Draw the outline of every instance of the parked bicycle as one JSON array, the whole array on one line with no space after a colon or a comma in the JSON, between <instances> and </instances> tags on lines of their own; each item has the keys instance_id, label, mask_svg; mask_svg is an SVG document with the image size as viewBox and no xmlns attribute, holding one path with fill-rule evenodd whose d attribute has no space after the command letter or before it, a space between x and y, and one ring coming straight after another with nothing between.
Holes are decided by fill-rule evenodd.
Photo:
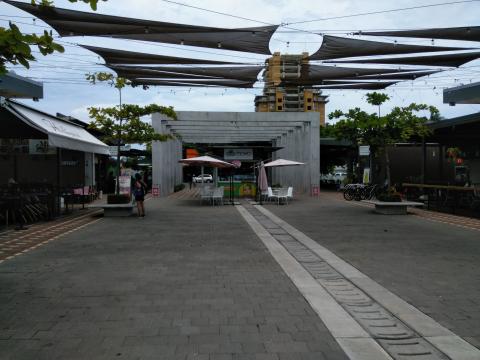
<instances>
[{"instance_id":1,"label":"parked bicycle","mask_svg":"<svg viewBox=\"0 0 480 360\"><path fill-rule=\"evenodd\" d=\"M345 200L350 201L354 200L357 201L366 200L370 200L376 198L379 192L379 187L375 184L371 185L357 184L347 184L343 190L343 195Z\"/></svg>"}]
</instances>

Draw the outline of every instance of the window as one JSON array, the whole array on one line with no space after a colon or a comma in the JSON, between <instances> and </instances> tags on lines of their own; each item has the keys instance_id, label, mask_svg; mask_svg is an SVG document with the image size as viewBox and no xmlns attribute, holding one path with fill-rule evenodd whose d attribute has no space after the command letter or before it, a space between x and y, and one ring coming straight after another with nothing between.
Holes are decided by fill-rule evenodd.
<instances>
[{"instance_id":1,"label":"window","mask_svg":"<svg viewBox=\"0 0 480 360\"><path fill-rule=\"evenodd\" d=\"M312 106L307 106L307 110L312 110Z\"/></svg>"},{"instance_id":2,"label":"window","mask_svg":"<svg viewBox=\"0 0 480 360\"><path fill-rule=\"evenodd\" d=\"M280 111L284 110L283 109L283 107L281 106L277 106L277 110Z\"/></svg>"}]
</instances>

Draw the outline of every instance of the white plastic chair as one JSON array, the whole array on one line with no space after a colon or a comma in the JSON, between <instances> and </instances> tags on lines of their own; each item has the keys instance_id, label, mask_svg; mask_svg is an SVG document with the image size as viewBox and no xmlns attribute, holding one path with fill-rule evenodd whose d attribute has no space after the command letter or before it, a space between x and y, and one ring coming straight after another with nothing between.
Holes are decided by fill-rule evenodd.
<instances>
[{"instance_id":1,"label":"white plastic chair","mask_svg":"<svg viewBox=\"0 0 480 360\"><path fill-rule=\"evenodd\" d=\"M218 203L222 205L223 205L224 192L224 188L223 186L214 189L213 194L211 198L212 202L212 205L215 205L216 201L220 202Z\"/></svg>"},{"instance_id":2,"label":"white plastic chair","mask_svg":"<svg viewBox=\"0 0 480 360\"><path fill-rule=\"evenodd\" d=\"M278 203L279 206L282 199L286 200L285 201L285 204L288 204L288 190L284 188L281 188L278 193L277 197Z\"/></svg>"},{"instance_id":3,"label":"white plastic chair","mask_svg":"<svg viewBox=\"0 0 480 360\"><path fill-rule=\"evenodd\" d=\"M213 191L210 187L205 186L200 188L200 200L202 204L204 200L212 201Z\"/></svg>"},{"instance_id":4,"label":"white plastic chair","mask_svg":"<svg viewBox=\"0 0 480 360\"><path fill-rule=\"evenodd\" d=\"M278 202L278 196L273 194L273 191L271 187L268 187L267 192L267 200L270 201L277 200Z\"/></svg>"},{"instance_id":5,"label":"white plastic chair","mask_svg":"<svg viewBox=\"0 0 480 360\"><path fill-rule=\"evenodd\" d=\"M287 199L293 200L293 188L291 185L289 188L288 186L287 195Z\"/></svg>"}]
</instances>

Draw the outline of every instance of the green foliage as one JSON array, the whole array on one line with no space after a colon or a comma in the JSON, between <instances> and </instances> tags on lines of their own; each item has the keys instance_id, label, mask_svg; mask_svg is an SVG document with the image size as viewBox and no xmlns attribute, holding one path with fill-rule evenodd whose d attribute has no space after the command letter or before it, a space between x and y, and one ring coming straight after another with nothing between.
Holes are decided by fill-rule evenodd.
<instances>
[{"instance_id":1,"label":"green foliage","mask_svg":"<svg viewBox=\"0 0 480 360\"><path fill-rule=\"evenodd\" d=\"M111 86L116 88L116 89L120 90L127 86L131 86L131 81L127 79L121 77L117 77L110 73L106 72L97 72L95 73L89 73L85 75L87 82L88 80L91 84L95 84L98 82L105 82Z\"/></svg>"},{"instance_id":2,"label":"green foliage","mask_svg":"<svg viewBox=\"0 0 480 360\"><path fill-rule=\"evenodd\" d=\"M69 2L74 3L78 2L80 1L90 5L91 9L95 11L97 10L97 5L99 0L69 0ZM42 0L39 2L35 0L31 0L31 4L35 6L38 2L38 5L43 6L54 6L54 1L44 0ZM108 1L106 0L101 0L104 1Z\"/></svg>"},{"instance_id":3,"label":"green foliage","mask_svg":"<svg viewBox=\"0 0 480 360\"><path fill-rule=\"evenodd\" d=\"M54 42L52 32L44 31L43 35L39 36L35 34L23 34L15 24L9 22L9 28L0 27L0 75L4 75L7 71L6 67L7 63L15 65L20 64L28 69L31 62L37 59L32 55L31 46L36 46L42 55L45 56L53 53L56 51L61 53L65 52L63 46ZM52 0L31 0L31 4L48 7L54 5ZM90 5L93 10L97 9L98 0L68 0L73 3L81 1Z\"/></svg>"},{"instance_id":4,"label":"green foliage","mask_svg":"<svg viewBox=\"0 0 480 360\"><path fill-rule=\"evenodd\" d=\"M153 104L145 106L141 106L133 104L124 104L120 107L110 107L102 108L92 107L88 109L90 117L94 121L88 126L105 134L102 138L105 142L114 143L120 139L122 143L129 144L133 143L144 144L153 141L165 141L172 138L170 135L158 134L151 125L141 120L141 117L155 113L160 113L176 119L176 114L172 107L166 107Z\"/></svg>"},{"instance_id":5,"label":"green foliage","mask_svg":"<svg viewBox=\"0 0 480 360\"><path fill-rule=\"evenodd\" d=\"M430 130L425 124L433 117L438 116L438 111L435 107L424 104L417 104L413 103L405 107L394 107L390 113L380 117L376 114L370 114L358 108L351 109L346 112L339 110L334 111L329 115L329 119L338 119L334 131L338 139L347 139L355 145L363 144L370 145L374 151L381 147L399 142L405 142L415 137L422 138L430 134ZM421 111L430 111L430 117L420 116ZM372 94L366 94L368 98Z\"/></svg>"},{"instance_id":6,"label":"green foliage","mask_svg":"<svg viewBox=\"0 0 480 360\"><path fill-rule=\"evenodd\" d=\"M45 56L56 51L60 52L64 52L64 48L60 45L53 42L52 32L44 31L43 35L39 36L35 34L22 34L18 27L11 22L8 29L0 27L0 75L7 73L6 67L6 63L16 64L20 64L29 69L29 63L35 60L30 46L37 46L41 54Z\"/></svg>"},{"instance_id":7,"label":"green foliage","mask_svg":"<svg viewBox=\"0 0 480 360\"><path fill-rule=\"evenodd\" d=\"M390 98L387 94L374 92L372 93L368 93L366 94L367 102L372 105L379 106L383 104L385 102L389 100L390 100Z\"/></svg>"},{"instance_id":8,"label":"green foliage","mask_svg":"<svg viewBox=\"0 0 480 360\"><path fill-rule=\"evenodd\" d=\"M375 154L380 149L384 149L389 145L401 142L405 142L417 138L421 139L429 135L431 131L426 125L427 121L431 121L431 119L439 118L439 111L435 107L424 104L417 104L413 103L405 107L394 107L391 112L383 116L374 113L370 114L358 108L351 109L346 112L337 110L329 114L329 119L334 119L338 120L335 125L334 132L338 140L344 139L349 141L356 146L361 144L370 146L371 151ZM367 96L367 100L370 104L380 106L384 101L388 100L388 96L384 94L370 93ZM390 184L390 180L388 151L383 151L386 159L387 175L387 180ZM430 117L421 116L422 111L429 111Z\"/></svg>"}]
</instances>

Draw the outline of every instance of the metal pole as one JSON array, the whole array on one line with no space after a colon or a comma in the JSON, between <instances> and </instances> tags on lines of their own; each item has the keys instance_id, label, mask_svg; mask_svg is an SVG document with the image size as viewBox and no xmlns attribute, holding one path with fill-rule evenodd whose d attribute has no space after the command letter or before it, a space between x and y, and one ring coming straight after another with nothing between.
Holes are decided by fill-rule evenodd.
<instances>
[{"instance_id":1,"label":"metal pole","mask_svg":"<svg viewBox=\"0 0 480 360\"><path fill-rule=\"evenodd\" d=\"M116 185L116 194L119 195L120 193L119 179L120 173L120 158L121 138L121 133L122 119L121 115L122 103L122 98L121 87L119 90L119 126L117 144L117 164Z\"/></svg>"}]
</instances>

